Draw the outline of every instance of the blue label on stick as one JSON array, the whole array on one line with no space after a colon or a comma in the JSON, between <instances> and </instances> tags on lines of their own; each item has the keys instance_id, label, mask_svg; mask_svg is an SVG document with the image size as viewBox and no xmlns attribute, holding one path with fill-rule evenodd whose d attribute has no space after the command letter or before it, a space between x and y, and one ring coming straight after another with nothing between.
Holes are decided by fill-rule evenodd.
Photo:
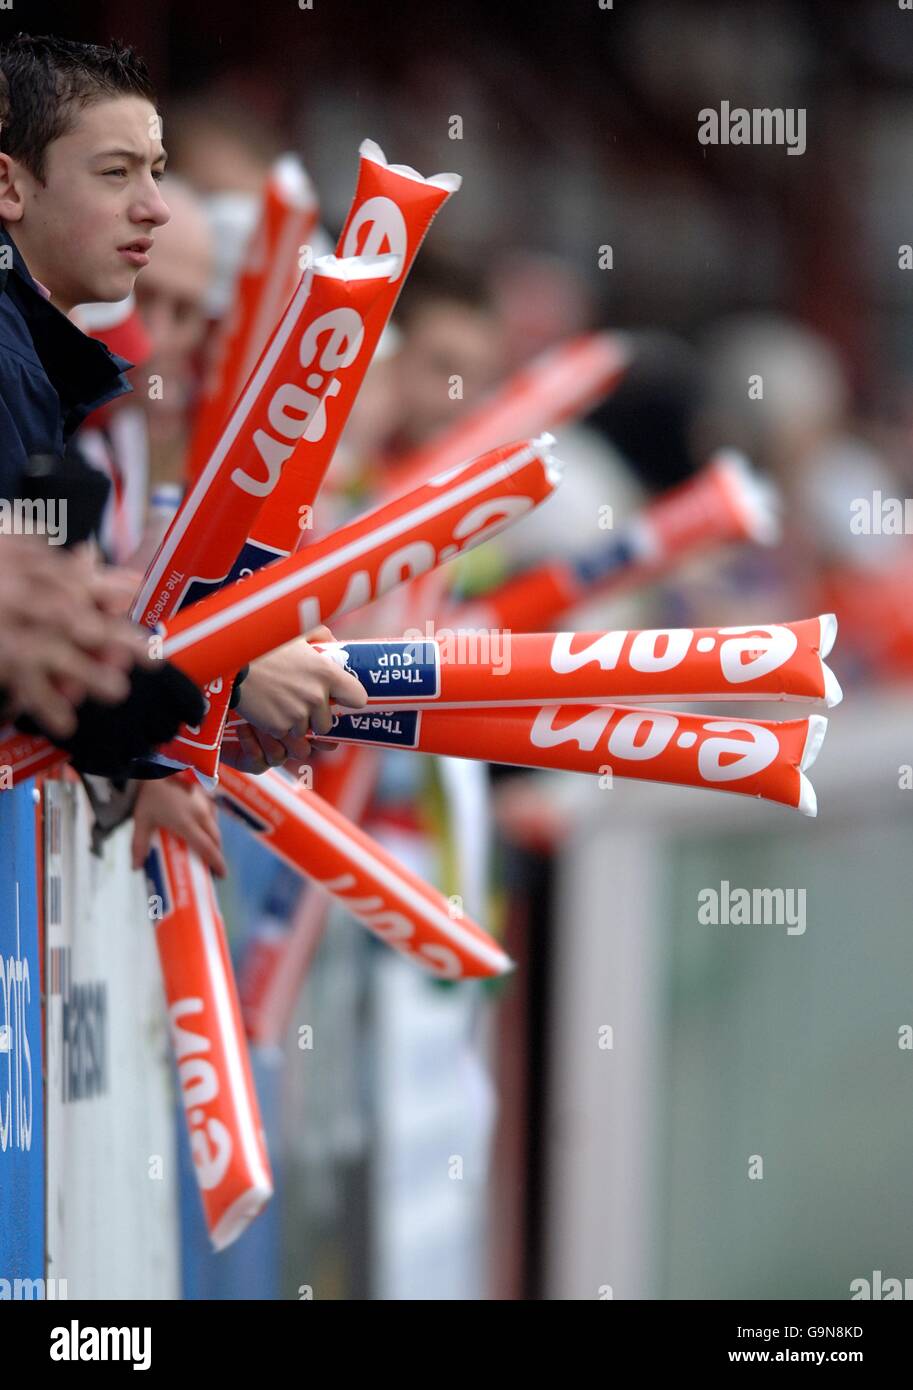
<instances>
[{"instance_id":1,"label":"blue label on stick","mask_svg":"<svg viewBox=\"0 0 913 1390\"><path fill-rule=\"evenodd\" d=\"M432 640L359 642L342 644L346 658L346 669L358 679L372 699L382 698L410 703L418 699L436 698L440 692L440 668L438 643Z\"/></svg>"},{"instance_id":2,"label":"blue label on stick","mask_svg":"<svg viewBox=\"0 0 913 1390\"><path fill-rule=\"evenodd\" d=\"M327 737L332 740L361 741L397 747L413 748L417 746L420 712L404 710L379 710L375 708L360 713L334 716L333 725Z\"/></svg>"},{"instance_id":3,"label":"blue label on stick","mask_svg":"<svg viewBox=\"0 0 913 1390\"><path fill-rule=\"evenodd\" d=\"M200 600L219 590L224 586L239 579L248 577L270 563L286 557L287 552L247 541L227 576L219 580L206 580L194 578L189 585L180 605L181 609Z\"/></svg>"}]
</instances>

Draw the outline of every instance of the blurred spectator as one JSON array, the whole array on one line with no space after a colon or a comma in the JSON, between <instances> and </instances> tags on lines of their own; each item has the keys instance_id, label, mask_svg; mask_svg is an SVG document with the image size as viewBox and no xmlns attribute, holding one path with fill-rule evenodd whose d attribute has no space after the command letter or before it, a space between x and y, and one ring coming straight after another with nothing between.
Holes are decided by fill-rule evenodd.
<instances>
[{"instance_id":1,"label":"blurred spectator","mask_svg":"<svg viewBox=\"0 0 913 1390\"><path fill-rule=\"evenodd\" d=\"M872 507L875 497L902 498L905 482L888 457L868 441L852 413L849 386L837 353L823 337L788 319L760 315L734 318L717 324L707 336L707 363L712 389L701 431L708 443L732 442L743 448L774 477L784 497L784 539L774 558L781 592L776 606L786 615L837 605L844 679L881 676L913 670L913 625L900 595L908 591L911 569L910 536L886 533L877 525L853 525L854 503Z\"/></svg>"},{"instance_id":2,"label":"blurred spectator","mask_svg":"<svg viewBox=\"0 0 913 1390\"><path fill-rule=\"evenodd\" d=\"M572 263L558 256L526 252L521 248L512 248L510 253L499 258L491 279L492 296L502 328L506 359L510 367L517 367L554 344L583 332L592 326L592 307L589 292Z\"/></svg>"},{"instance_id":3,"label":"blurred spectator","mask_svg":"<svg viewBox=\"0 0 913 1390\"><path fill-rule=\"evenodd\" d=\"M281 150L276 136L247 106L222 94L205 93L171 103L168 118L169 171L179 174L199 193L211 225L214 262L207 294L207 316L216 321L229 307L234 276L258 216L261 196L271 163Z\"/></svg>"},{"instance_id":4,"label":"blurred spectator","mask_svg":"<svg viewBox=\"0 0 913 1390\"><path fill-rule=\"evenodd\" d=\"M505 347L501 327L484 278L457 265L441 263L423 249L411 271L398 304L395 321L403 336L393 363L399 411L396 430L387 442L388 451L394 455L423 443L475 407L502 377L506 366Z\"/></svg>"},{"instance_id":5,"label":"blurred spectator","mask_svg":"<svg viewBox=\"0 0 913 1390\"><path fill-rule=\"evenodd\" d=\"M184 476L185 458L198 379L196 358L206 331L206 298L213 271L213 234L203 204L185 181L170 174L162 183L162 192L171 210L171 219L156 238L155 255L137 280L136 295L142 321L151 340L152 352L144 372L148 378L159 378L158 389L142 392L150 436L150 471L152 484L180 481Z\"/></svg>"}]
</instances>

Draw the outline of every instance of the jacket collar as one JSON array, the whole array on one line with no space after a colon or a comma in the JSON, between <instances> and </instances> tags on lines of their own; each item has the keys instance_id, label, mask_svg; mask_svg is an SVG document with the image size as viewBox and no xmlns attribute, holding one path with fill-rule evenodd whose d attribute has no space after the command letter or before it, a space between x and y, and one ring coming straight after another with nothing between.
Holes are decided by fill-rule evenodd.
<instances>
[{"instance_id":1,"label":"jacket collar","mask_svg":"<svg viewBox=\"0 0 913 1390\"><path fill-rule=\"evenodd\" d=\"M5 226L0 222L0 246L11 248L11 267L9 252L0 258L0 289L16 307L27 325L36 353L49 380L59 396L65 436L70 434L94 409L132 390L124 375L134 364L110 351L104 344L86 335L42 294Z\"/></svg>"}]
</instances>

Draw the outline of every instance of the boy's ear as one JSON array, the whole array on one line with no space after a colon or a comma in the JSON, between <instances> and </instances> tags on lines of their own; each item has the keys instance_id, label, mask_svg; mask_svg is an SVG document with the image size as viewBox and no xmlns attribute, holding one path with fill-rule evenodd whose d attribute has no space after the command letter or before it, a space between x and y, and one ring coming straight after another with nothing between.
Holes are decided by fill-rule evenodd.
<instances>
[{"instance_id":1,"label":"boy's ear","mask_svg":"<svg viewBox=\"0 0 913 1390\"><path fill-rule=\"evenodd\" d=\"M16 180L17 164L9 155L0 152L0 220L7 222L16 222L22 219L24 209L23 200Z\"/></svg>"}]
</instances>

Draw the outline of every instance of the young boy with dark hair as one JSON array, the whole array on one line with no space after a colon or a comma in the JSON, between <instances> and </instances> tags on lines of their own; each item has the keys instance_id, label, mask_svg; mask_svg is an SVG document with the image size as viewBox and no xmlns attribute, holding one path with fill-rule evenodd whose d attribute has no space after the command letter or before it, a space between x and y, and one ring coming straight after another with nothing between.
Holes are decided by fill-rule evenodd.
<instances>
[{"instance_id":1,"label":"young boy with dark hair","mask_svg":"<svg viewBox=\"0 0 913 1390\"><path fill-rule=\"evenodd\" d=\"M106 172L129 161L111 149L131 146L138 159L152 163L165 157L152 139L155 114L145 66L127 49L104 50L58 40L17 37L1 51L4 114L0 145L0 493L10 504L27 499L64 515L69 545L89 538L104 500L107 486L67 450L73 432L92 409L130 389L122 373L131 365L88 338L65 316L79 300L121 299L130 291L140 264L138 239L150 244L149 231L169 216L154 184L127 196L119 177ZM82 681L50 672L51 682L76 712L75 729L63 738L59 724L40 725L41 711L6 707L24 728L38 728L72 751L74 763L88 771L117 772L202 708L201 693L173 667L139 660L131 669L129 697L105 712L102 720ZM97 591L95 607L108 612L121 602L116 574L104 574L83 557ZM0 673L0 685L16 686L15 670Z\"/></svg>"},{"instance_id":2,"label":"young boy with dark hair","mask_svg":"<svg viewBox=\"0 0 913 1390\"><path fill-rule=\"evenodd\" d=\"M132 365L84 335L66 316L80 303L124 300L152 252L155 232L170 216L158 187L167 159L148 69L132 48L21 34L0 48L0 66L7 110L0 136L0 274L5 274L0 309L0 495L65 495L82 523L88 478L66 454L73 431L93 409L131 389L122 374ZM329 729L331 696L359 708L366 698L361 685L302 639L252 665L240 710L260 731L248 765L255 771L291 756L308 757L307 728ZM178 670L159 660L153 670L133 668L131 697L101 720L84 704L77 711L77 732L69 741L44 728L87 772L123 773L131 760L170 738L181 722L198 723L202 710L202 695ZM77 686L69 690L75 708L84 692Z\"/></svg>"}]
</instances>

